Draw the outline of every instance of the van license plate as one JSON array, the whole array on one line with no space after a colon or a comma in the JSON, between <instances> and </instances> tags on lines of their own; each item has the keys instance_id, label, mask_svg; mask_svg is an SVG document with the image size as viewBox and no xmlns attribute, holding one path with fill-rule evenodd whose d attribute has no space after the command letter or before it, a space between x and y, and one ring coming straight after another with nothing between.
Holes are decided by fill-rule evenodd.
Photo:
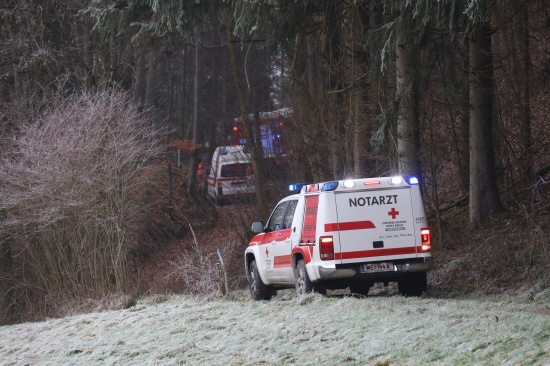
<instances>
[{"instance_id":1,"label":"van license plate","mask_svg":"<svg viewBox=\"0 0 550 366\"><path fill-rule=\"evenodd\" d=\"M361 271L362 273L383 272L388 271L392 271L394 270L393 265L393 263L389 262L383 262L385 263L364 264L361 265Z\"/></svg>"}]
</instances>

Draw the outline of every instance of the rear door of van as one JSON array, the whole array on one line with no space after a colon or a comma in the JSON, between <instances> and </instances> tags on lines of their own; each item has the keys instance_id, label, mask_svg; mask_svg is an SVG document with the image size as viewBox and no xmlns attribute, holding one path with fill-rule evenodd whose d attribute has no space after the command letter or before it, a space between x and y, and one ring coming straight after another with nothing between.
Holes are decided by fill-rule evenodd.
<instances>
[{"instance_id":1,"label":"rear door of van","mask_svg":"<svg viewBox=\"0 0 550 366\"><path fill-rule=\"evenodd\" d=\"M222 184L223 196L238 196L238 195L254 193L254 185L250 162L245 162L237 160L232 162L225 162L221 164L219 177L218 179L220 186Z\"/></svg>"},{"instance_id":2,"label":"rear door of van","mask_svg":"<svg viewBox=\"0 0 550 366\"><path fill-rule=\"evenodd\" d=\"M337 222L325 224L325 231L332 231L338 240L335 244L335 259L343 264L348 263L384 261L386 263L379 263L373 271L392 269L391 259L399 256L400 259L407 258L413 258L417 256L417 238L411 197L412 191L411 186L399 186L397 187L381 187L369 189L361 187L350 190L339 190L334 192L335 201L337 209ZM370 271L365 267L365 272Z\"/></svg>"}]
</instances>

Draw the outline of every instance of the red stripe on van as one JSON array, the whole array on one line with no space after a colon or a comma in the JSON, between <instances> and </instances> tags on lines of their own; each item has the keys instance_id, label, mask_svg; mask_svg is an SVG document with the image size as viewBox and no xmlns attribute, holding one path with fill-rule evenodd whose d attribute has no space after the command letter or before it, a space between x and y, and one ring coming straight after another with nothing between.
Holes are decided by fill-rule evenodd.
<instances>
[{"instance_id":1,"label":"red stripe on van","mask_svg":"<svg viewBox=\"0 0 550 366\"><path fill-rule=\"evenodd\" d=\"M289 255L277 256L274 259L274 263L273 267L276 268L280 268L291 267L292 261L292 256L290 253Z\"/></svg>"},{"instance_id":2,"label":"red stripe on van","mask_svg":"<svg viewBox=\"0 0 550 366\"><path fill-rule=\"evenodd\" d=\"M306 206L304 214L303 225L301 236L301 243L314 243L316 239L316 229L319 195L311 195L305 197L306 202L305 203Z\"/></svg>"},{"instance_id":3,"label":"red stripe on van","mask_svg":"<svg viewBox=\"0 0 550 366\"><path fill-rule=\"evenodd\" d=\"M338 223L331 223L325 224L325 232L344 231L350 230L373 229L376 227L372 222L367 220L367 221L346 222Z\"/></svg>"},{"instance_id":4,"label":"red stripe on van","mask_svg":"<svg viewBox=\"0 0 550 366\"><path fill-rule=\"evenodd\" d=\"M391 248L360 251L349 252L335 253L335 259L338 260L365 258L384 256L400 255L413 254L417 254L417 248L413 246L414 247Z\"/></svg>"}]
</instances>

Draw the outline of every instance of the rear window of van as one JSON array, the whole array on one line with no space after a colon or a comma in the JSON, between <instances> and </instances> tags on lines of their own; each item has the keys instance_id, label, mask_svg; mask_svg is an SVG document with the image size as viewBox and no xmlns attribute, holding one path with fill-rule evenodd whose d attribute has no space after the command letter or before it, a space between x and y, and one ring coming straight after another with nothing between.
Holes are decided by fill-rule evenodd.
<instances>
[{"instance_id":1,"label":"rear window of van","mask_svg":"<svg viewBox=\"0 0 550 366\"><path fill-rule=\"evenodd\" d=\"M228 164L222 165L221 170L221 177L236 177L250 175L251 169L250 164L244 163L237 163L233 164Z\"/></svg>"}]
</instances>

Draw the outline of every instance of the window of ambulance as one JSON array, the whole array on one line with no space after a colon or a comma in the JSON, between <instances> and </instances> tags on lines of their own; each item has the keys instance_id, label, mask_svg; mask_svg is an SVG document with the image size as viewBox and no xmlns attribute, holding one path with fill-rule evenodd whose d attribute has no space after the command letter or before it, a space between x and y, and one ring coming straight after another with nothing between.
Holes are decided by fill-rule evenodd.
<instances>
[{"instance_id":1,"label":"window of ambulance","mask_svg":"<svg viewBox=\"0 0 550 366\"><path fill-rule=\"evenodd\" d=\"M273 231L277 231L281 229L281 226L283 222L283 218L288 204L288 200L278 205L273 212L270 218L268 223L267 228L269 232Z\"/></svg>"},{"instance_id":2,"label":"window of ambulance","mask_svg":"<svg viewBox=\"0 0 550 366\"><path fill-rule=\"evenodd\" d=\"M291 200L293 201L288 201L288 204L284 220L282 229L287 229L291 228L292 223L295 212L298 202L298 200Z\"/></svg>"},{"instance_id":3,"label":"window of ambulance","mask_svg":"<svg viewBox=\"0 0 550 366\"><path fill-rule=\"evenodd\" d=\"M236 163L232 164L228 164L222 165L221 170L221 177L227 178L232 177L240 177L248 175L249 174L246 173L250 171L249 164L245 163Z\"/></svg>"},{"instance_id":4,"label":"window of ambulance","mask_svg":"<svg viewBox=\"0 0 550 366\"><path fill-rule=\"evenodd\" d=\"M268 223L267 227L268 231L275 231L287 229L291 227L295 211L297 206L298 200L292 200L290 201L286 201L277 206L273 212Z\"/></svg>"}]
</instances>

